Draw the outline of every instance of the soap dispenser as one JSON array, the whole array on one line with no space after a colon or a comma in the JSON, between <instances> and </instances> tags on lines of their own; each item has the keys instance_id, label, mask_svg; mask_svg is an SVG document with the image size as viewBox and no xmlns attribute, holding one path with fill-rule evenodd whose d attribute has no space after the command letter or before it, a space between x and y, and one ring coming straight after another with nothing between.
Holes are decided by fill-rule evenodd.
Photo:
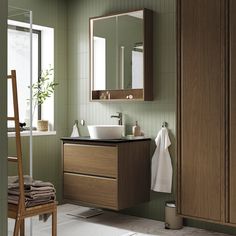
<instances>
[{"instance_id":1,"label":"soap dispenser","mask_svg":"<svg viewBox=\"0 0 236 236\"><path fill-rule=\"evenodd\" d=\"M139 124L138 126L138 121L136 121L135 126L132 127L132 134L135 136L141 136L141 130Z\"/></svg>"}]
</instances>

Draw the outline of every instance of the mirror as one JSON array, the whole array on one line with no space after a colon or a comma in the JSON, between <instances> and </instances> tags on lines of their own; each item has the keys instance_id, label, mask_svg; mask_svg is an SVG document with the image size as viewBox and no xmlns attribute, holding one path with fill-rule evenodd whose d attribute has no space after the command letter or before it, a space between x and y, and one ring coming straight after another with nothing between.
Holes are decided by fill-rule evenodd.
<instances>
[{"instance_id":1,"label":"mirror","mask_svg":"<svg viewBox=\"0 0 236 236\"><path fill-rule=\"evenodd\" d=\"M120 14L101 17L90 18L90 70L91 100L103 100L126 99L133 100L152 100L152 85L151 87L152 76L152 11L145 9L144 10L134 11Z\"/></svg>"}]
</instances>

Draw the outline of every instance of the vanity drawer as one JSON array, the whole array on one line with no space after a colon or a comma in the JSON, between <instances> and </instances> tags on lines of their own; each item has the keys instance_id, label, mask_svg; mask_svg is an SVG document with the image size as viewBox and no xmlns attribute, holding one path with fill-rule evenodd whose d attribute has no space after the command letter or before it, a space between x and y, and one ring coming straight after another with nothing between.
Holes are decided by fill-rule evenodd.
<instances>
[{"instance_id":1,"label":"vanity drawer","mask_svg":"<svg viewBox=\"0 0 236 236\"><path fill-rule=\"evenodd\" d=\"M117 176L117 156L118 154L116 146L95 146L91 145L69 144L64 144L64 171L77 173L104 176L116 178Z\"/></svg>"},{"instance_id":2,"label":"vanity drawer","mask_svg":"<svg viewBox=\"0 0 236 236\"><path fill-rule=\"evenodd\" d=\"M64 173L64 198L69 200L81 202L94 205L100 207L104 207L112 209L117 209L117 182L115 179L99 177L82 175L78 174Z\"/></svg>"}]
</instances>

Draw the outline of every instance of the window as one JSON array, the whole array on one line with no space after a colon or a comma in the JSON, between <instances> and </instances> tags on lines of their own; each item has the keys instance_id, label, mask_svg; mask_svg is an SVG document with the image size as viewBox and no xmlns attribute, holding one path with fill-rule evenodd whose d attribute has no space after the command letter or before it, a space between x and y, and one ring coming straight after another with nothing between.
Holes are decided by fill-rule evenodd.
<instances>
[{"instance_id":1,"label":"window","mask_svg":"<svg viewBox=\"0 0 236 236\"><path fill-rule=\"evenodd\" d=\"M30 37L28 28L18 26L8 25L8 66L9 70L14 69L16 70L17 74L18 97L19 109L19 116L20 122L26 121L27 103L29 103L30 91L28 87L30 82L30 75L29 71L30 61ZM32 59L32 63L33 83L37 81L39 74L41 70L41 31L37 30L33 30L32 38L33 42L32 51L33 58ZM13 113L12 98L12 91L11 86L8 86L8 113L10 117ZM41 117L41 108L35 110L34 118ZM28 121L26 126L29 126Z\"/></svg>"},{"instance_id":2,"label":"window","mask_svg":"<svg viewBox=\"0 0 236 236\"><path fill-rule=\"evenodd\" d=\"M8 20L8 72L13 69L16 70L17 76L18 95L19 113L20 122L26 122L29 127L29 105L30 91L29 87L30 83L30 34L29 29L27 24L15 21ZM54 32L52 28L45 27L41 26L33 25L32 44L32 75L33 83L37 82L41 70L47 69L54 66ZM54 109L53 98L41 107L37 107L34 111L33 120L33 126L36 127L38 119L45 119L49 120L50 130L53 130L54 113ZM11 86L8 86L8 116L13 116L12 93ZM8 127L12 126L9 122Z\"/></svg>"}]
</instances>

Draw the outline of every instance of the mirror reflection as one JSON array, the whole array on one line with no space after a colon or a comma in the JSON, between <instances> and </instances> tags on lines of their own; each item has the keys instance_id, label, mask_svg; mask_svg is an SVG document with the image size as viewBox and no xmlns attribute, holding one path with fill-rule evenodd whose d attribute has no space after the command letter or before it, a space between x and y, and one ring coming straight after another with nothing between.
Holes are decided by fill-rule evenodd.
<instances>
[{"instance_id":1,"label":"mirror reflection","mask_svg":"<svg viewBox=\"0 0 236 236\"><path fill-rule=\"evenodd\" d=\"M144 52L143 48L144 42L144 29L143 10L136 11L118 15L96 18L90 20L91 33L90 37L91 43L91 82L92 90L110 90L133 89L142 89L144 82L143 56Z\"/></svg>"}]
</instances>

